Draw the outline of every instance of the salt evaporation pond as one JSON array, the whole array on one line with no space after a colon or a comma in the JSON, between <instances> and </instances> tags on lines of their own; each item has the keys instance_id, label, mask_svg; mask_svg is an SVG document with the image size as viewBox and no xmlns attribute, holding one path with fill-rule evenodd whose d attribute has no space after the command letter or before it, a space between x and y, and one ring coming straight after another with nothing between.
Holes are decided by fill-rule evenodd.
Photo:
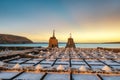
<instances>
[{"instance_id":1,"label":"salt evaporation pond","mask_svg":"<svg viewBox=\"0 0 120 80\"><path fill-rule=\"evenodd\" d=\"M52 64L53 62L54 61L45 60L40 63Z\"/></svg>"},{"instance_id":2,"label":"salt evaporation pond","mask_svg":"<svg viewBox=\"0 0 120 80\"><path fill-rule=\"evenodd\" d=\"M39 61L34 60L31 60L26 62L27 63L31 63L35 64L39 62Z\"/></svg>"},{"instance_id":3,"label":"salt evaporation pond","mask_svg":"<svg viewBox=\"0 0 120 80\"><path fill-rule=\"evenodd\" d=\"M18 72L0 72L0 79L9 79L13 77L18 74L20 73Z\"/></svg>"},{"instance_id":4,"label":"salt evaporation pond","mask_svg":"<svg viewBox=\"0 0 120 80\"><path fill-rule=\"evenodd\" d=\"M70 66L68 65L61 65L65 68L68 68ZM53 66L56 68L60 65L62 64L58 64Z\"/></svg>"},{"instance_id":5,"label":"salt evaporation pond","mask_svg":"<svg viewBox=\"0 0 120 80\"><path fill-rule=\"evenodd\" d=\"M87 64L83 61L71 61L72 64Z\"/></svg>"},{"instance_id":6,"label":"salt evaporation pond","mask_svg":"<svg viewBox=\"0 0 120 80\"><path fill-rule=\"evenodd\" d=\"M58 60L57 59L56 64L69 64L69 62L67 61Z\"/></svg>"},{"instance_id":7,"label":"salt evaporation pond","mask_svg":"<svg viewBox=\"0 0 120 80\"><path fill-rule=\"evenodd\" d=\"M72 65L72 68L74 68L78 69L82 66L84 66L82 65ZM86 65L84 65L86 68L90 68Z\"/></svg>"},{"instance_id":8,"label":"salt evaporation pond","mask_svg":"<svg viewBox=\"0 0 120 80\"><path fill-rule=\"evenodd\" d=\"M10 61L10 63L8 62L9 65L7 66L9 69L13 69L13 66L19 63L20 66L26 69L28 67L32 68L36 69L33 65L35 65L35 67L39 64L43 67L43 70L48 70L47 74L44 78L44 80L70 80L70 72L66 73L64 73L64 71L60 71L61 73L58 72L49 72L49 70L54 71L54 69L57 70L55 69L59 70L58 67L61 66L65 69L65 71L69 70L75 70L83 72L82 71L81 66L84 66L91 69L92 70L96 72L102 72L101 68L102 69L107 64L112 67L113 68L114 68L113 70L117 71L117 69L120 69L120 64L115 61L118 61L119 63L119 60L114 61L114 60L105 59L101 59L101 56L100 56L93 58L89 58L81 53L71 53L71 56L69 56L69 52L64 53L64 52L62 53L56 50L57 51L51 51L49 55L50 55L49 58L47 53L43 51L45 59L40 57L41 58L30 58L20 57L20 59L18 59ZM43 77L44 73L43 74L38 72L29 72L27 71L18 76L15 80L39 80ZM73 79L76 80L99 80L99 77L94 74L90 74L86 72L85 72L86 74L77 73L76 71L76 73L72 73ZM13 72L10 70L12 72L1 72L0 75L0 79L8 79L12 78L18 74L18 73ZM110 75L112 74L107 74L107 76L103 75L102 76L103 80L120 80L120 76L116 76L117 74L117 73L113 76ZM89 54L95 51L95 50L92 49L92 52L90 52L88 49L88 52L85 48L83 52L86 52L86 54L90 55L89 57L93 55ZM99 51L102 51L102 54L99 52L98 54L103 55L103 56L107 54L106 51L101 50ZM75 58L79 55L81 55L85 57L83 58ZM59 57L58 59L58 55L61 55L60 59ZM55 59L51 59L52 55L54 58ZM81 49L76 49L79 51L81 51ZM31 54L34 56L36 56L36 54ZM110 56L113 56L113 54L110 54ZM103 73L97 73L100 75ZM100 62L103 61L104 63ZM38 54L40 53L38 52L37 52ZM58 52L57 54L55 53L57 52ZM72 66L72 68L69 67ZM118 54L120 53L115 53ZM71 60L71 65L70 63ZM65 51L64 49L63 51ZM98 61L97 59L98 57ZM105 62L106 64L104 64ZM71 52L71 49L70 50ZM63 56L65 57L62 57ZM69 59L70 58L72 59ZM102 61L99 61L100 60ZM74 69L75 68L77 69ZM118 71L119 73L119 70Z\"/></svg>"},{"instance_id":9,"label":"salt evaporation pond","mask_svg":"<svg viewBox=\"0 0 120 80\"><path fill-rule=\"evenodd\" d=\"M41 78L44 74L40 73L24 73L22 74L16 78L14 79L17 80L40 80Z\"/></svg>"},{"instance_id":10,"label":"salt evaporation pond","mask_svg":"<svg viewBox=\"0 0 120 80\"><path fill-rule=\"evenodd\" d=\"M33 66L35 64L21 64L22 67L26 67Z\"/></svg>"},{"instance_id":11,"label":"salt evaporation pond","mask_svg":"<svg viewBox=\"0 0 120 80\"><path fill-rule=\"evenodd\" d=\"M110 66L113 67L115 69L120 69L120 65L118 66Z\"/></svg>"},{"instance_id":12,"label":"salt evaporation pond","mask_svg":"<svg viewBox=\"0 0 120 80\"><path fill-rule=\"evenodd\" d=\"M32 59L35 61L39 61L43 59L41 58L36 58L38 59Z\"/></svg>"},{"instance_id":13,"label":"salt evaporation pond","mask_svg":"<svg viewBox=\"0 0 120 80\"><path fill-rule=\"evenodd\" d=\"M46 68L50 68L52 66L49 64L40 64L42 67Z\"/></svg>"},{"instance_id":14,"label":"salt evaporation pond","mask_svg":"<svg viewBox=\"0 0 120 80\"><path fill-rule=\"evenodd\" d=\"M25 61L31 59L29 58L21 58L17 60Z\"/></svg>"},{"instance_id":15,"label":"salt evaporation pond","mask_svg":"<svg viewBox=\"0 0 120 80\"><path fill-rule=\"evenodd\" d=\"M72 65L72 68L80 69L78 68L82 65Z\"/></svg>"},{"instance_id":16,"label":"salt evaporation pond","mask_svg":"<svg viewBox=\"0 0 120 80\"><path fill-rule=\"evenodd\" d=\"M74 80L98 80L98 78L94 75L90 75L78 74L73 74L73 76Z\"/></svg>"},{"instance_id":17,"label":"salt evaporation pond","mask_svg":"<svg viewBox=\"0 0 120 80\"><path fill-rule=\"evenodd\" d=\"M120 64L110 60L100 60L102 61L109 65L120 65Z\"/></svg>"},{"instance_id":18,"label":"salt evaporation pond","mask_svg":"<svg viewBox=\"0 0 120 80\"><path fill-rule=\"evenodd\" d=\"M115 61L120 63L120 60L115 60Z\"/></svg>"},{"instance_id":19,"label":"salt evaporation pond","mask_svg":"<svg viewBox=\"0 0 120 80\"><path fill-rule=\"evenodd\" d=\"M46 80L69 80L69 75L67 74L47 74L45 78L43 79Z\"/></svg>"},{"instance_id":20,"label":"salt evaporation pond","mask_svg":"<svg viewBox=\"0 0 120 80\"><path fill-rule=\"evenodd\" d=\"M94 61L92 60L90 61L86 60L88 64L104 64L100 62L95 60Z\"/></svg>"},{"instance_id":21,"label":"salt evaporation pond","mask_svg":"<svg viewBox=\"0 0 120 80\"><path fill-rule=\"evenodd\" d=\"M10 61L10 63L19 63L26 62L24 61L31 59L29 58L20 58L22 59L18 59Z\"/></svg>"},{"instance_id":22,"label":"salt evaporation pond","mask_svg":"<svg viewBox=\"0 0 120 80\"><path fill-rule=\"evenodd\" d=\"M96 65L98 66L92 65L92 67L91 65L92 69L101 69L105 66Z\"/></svg>"},{"instance_id":23,"label":"salt evaporation pond","mask_svg":"<svg viewBox=\"0 0 120 80\"><path fill-rule=\"evenodd\" d=\"M120 80L120 76L102 76L103 80Z\"/></svg>"},{"instance_id":24,"label":"salt evaporation pond","mask_svg":"<svg viewBox=\"0 0 120 80\"><path fill-rule=\"evenodd\" d=\"M21 63L25 61L14 60L9 62L12 63Z\"/></svg>"}]
</instances>

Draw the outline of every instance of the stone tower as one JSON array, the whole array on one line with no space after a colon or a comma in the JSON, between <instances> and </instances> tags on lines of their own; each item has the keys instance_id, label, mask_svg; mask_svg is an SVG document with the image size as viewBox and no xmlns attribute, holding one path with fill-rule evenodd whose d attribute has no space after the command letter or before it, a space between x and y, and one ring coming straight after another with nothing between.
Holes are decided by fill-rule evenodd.
<instances>
[{"instance_id":1,"label":"stone tower","mask_svg":"<svg viewBox=\"0 0 120 80\"><path fill-rule=\"evenodd\" d=\"M71 36L71 32L70 34L70 38L68 38L68 41L66 45L66 48L76 48L73 38Z\"/></svg>"},{"instance_id":2,"label":"stone tower","mask_svg":"<svg viewBox=\"0 0 120 80\"><path fill-rule=\"evenodd\" d=\"M52 48L58 47L58 41L55 36L55 30L53 30L53 35L54 36L50 37L49 42L49 46L47 47Z\"/></svg>"}]
</instances>

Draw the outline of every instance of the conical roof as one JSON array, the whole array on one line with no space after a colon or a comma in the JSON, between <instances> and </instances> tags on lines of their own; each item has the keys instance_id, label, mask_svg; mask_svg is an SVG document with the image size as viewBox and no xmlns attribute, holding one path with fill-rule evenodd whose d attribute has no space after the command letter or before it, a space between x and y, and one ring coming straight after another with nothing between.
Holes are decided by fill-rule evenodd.
<instances>
[{"instance_id":1,"label":"conical roof","mask_svg":"<svg viewBox=\"0 0 120 80\"><path fill-rule=\"evenodd\" d=\"M43 69L43 68L39 63L35 68L36 70Z\"/></svg>"},{"instance_id":2,"label":"conical roof","mask_svg":"<svg viewBox=\"0 0 120 80\"><path fill-rule=\"evenodd\" d=\"M13 66L14 69L18 69L21 68L20 64L17 63L15 66Z\"/></svg>"},{"instance_id":3,"label":"conical roof","mask_svg":"<svg viewBox=\"0 0 120 80\"><path fill-rule=\"evenodd\" d=\"M111 72L113 70L108 66L106 65L101 69L107 72Z\"/></svg>"},{"instance_id":4,"label":"conical roof","mask_svg":"<svg viewBox=\"0 0 120 80\"><path fill-rule=\"evenodd\" d=\"M64 70L65 69L63 65L59 65L57 68L57 70Z\"/></svg>"},{"instance_id":5,"label":"conical roof","mask_svg":"<svg viewBox=\"0 0 120 80\"><path fill-rule=\"evenodd\" d=\"M78 69L81 71L87 71L87 68L83 65Z\"/></svg>"}]
</instances>

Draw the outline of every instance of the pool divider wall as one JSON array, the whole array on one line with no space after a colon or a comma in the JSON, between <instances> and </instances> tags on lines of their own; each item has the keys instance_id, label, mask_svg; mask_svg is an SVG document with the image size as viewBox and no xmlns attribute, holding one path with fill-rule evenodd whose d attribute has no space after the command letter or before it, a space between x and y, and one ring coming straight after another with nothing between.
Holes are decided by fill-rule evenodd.
<instances>
[{"instance_id":1,"label":"pool divider wall","mask_svg":"<svg viewBox=\"0 0 120 80\"><path fill-rule=\"evenodd\" d=\"M72 72L70 72L70 80L74 80L72 76Z\"/></svg>"},{"instance_id":2,"label":"pool divider wall","mask_svg":"<svg viewBox=\"0 0 120 80\"><path fill-rule=\"evenodd\" d=\"M58 58L56 58L56 59L51 66L55 66L54 65L56 62Z\"/></svg>"},{"instance_id":3,"label":"pool divider wall","mask_svg":"<svg viewBox=\"0 0 120 80\"><path fill-rule=\"evenodd\" d=\"M19 64L23 64L33 59L33 58L30 59L25 61Z\"/></svg>"},{"instance_id":4,"label":"pool divider wall","mask_svg":"<svg viewBox=\"0 0 120 80\"><path fill-rule=\"evenodd\" d=\"M14 79L20 75L24 73L24 72L25 71L21 72L16 75L10 79L8 80L13 80Z\"/></svg>"},{"instance_id":5,"label":"pool divider wall","mask_svg":"<svg viewBox=\"0 0 120 80\"><path fill-rule=\"evenodd\" d=\"M19 54L14 54L14 55L2 56L0 56L0 61L7 59L10 59L14 57L19 56Z\"/></svg>"},{"instance_id":6,"label":"pool divider wall","mask_svg":"<svg viewBox=\"0 0 120 80\"><path fill-rule=\"evenodd\" d=\"M45 58L41 60L37 63L32 66L35 66L39 64L47 58Z\"/></svg>"},{"instance_id":7,"label":"pool divider wall","mask_svg":"<svg viewBox=\"0 0 120 80\"><path fill-rule=\"evenodd\" d=\"M40 80L44 80L44 79L48 73L45 73L41 78Z\"/></svg>"},{"instance_id":8,"label":"pool divider wall","mask_svg":"<svg viewBox=\"0 0 120 80\"><path fill-rule=\"evenodd\" d=\"M96 74L96 75L99 80L103 80L103 78L98 74Z\"/></svg>"},{"instance_id":9,"label":"pool divider wall","mask_svg":"<svg viewBox=\"0 0 120 80\"><path fill-rule=\"evenodd\" d=\"M85 59L82 60L88 65L91 70L92 70L92 68Z\"/></svg>"},{"instance_id":10,"label":"pool divider wall","mask_svg":"<svg viewBox=\"0 0 120 80\"><path fill-rule=\"evenodd\" d=\"M117 63L120 64L120 62L118 62L113 59L111 59L112 61Z\"/></svg>"},{"instance_id":11,"label":"pool divider wall","mask_svg":"<svg viewBox=\"0 0 120 80\"><path fill-rule=\"evenodd\" d=\"M6 61L6 60L3 61L9 63L11 61L20 59L20 56L19 58L17 57Z\"/></svg>"},{"instance_id":12,"label":"pool divider wall","mask_svg":"<svg viewBox=\"0 0 120 80\"><path fill-rule=\"evenodd\" d=\"M98 59L98 61L99 61L104 64L108 66L112 69L113 69L111 66L104 62Z\"/></svg>"}]
</instances>

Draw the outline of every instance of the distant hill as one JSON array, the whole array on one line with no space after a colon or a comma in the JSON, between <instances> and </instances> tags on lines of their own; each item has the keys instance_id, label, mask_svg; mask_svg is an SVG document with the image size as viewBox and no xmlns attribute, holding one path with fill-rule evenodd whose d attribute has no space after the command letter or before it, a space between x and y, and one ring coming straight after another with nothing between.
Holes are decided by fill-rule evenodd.
<instances>
[{"instance_id":1,"label":"distant hill","mask_svg":"<svg viewBox=\"0 0 120 80\"><path fill-rule=\"evenodd\" d=\"M102 43L105 44L120 44L120 42L105 42L107 43Z\"/></svg>"},{"instance_id":2,"label":"distant hill","mask_svg":"<svg viewBox=\"0 0 120 80\"><path fill-rule=\"evenodd\" d=\"M13 35L5 34L0 34L0 44L21 44L30 43L34 43L32 41L25 37Z\"/></svg>"}]
</instances>

